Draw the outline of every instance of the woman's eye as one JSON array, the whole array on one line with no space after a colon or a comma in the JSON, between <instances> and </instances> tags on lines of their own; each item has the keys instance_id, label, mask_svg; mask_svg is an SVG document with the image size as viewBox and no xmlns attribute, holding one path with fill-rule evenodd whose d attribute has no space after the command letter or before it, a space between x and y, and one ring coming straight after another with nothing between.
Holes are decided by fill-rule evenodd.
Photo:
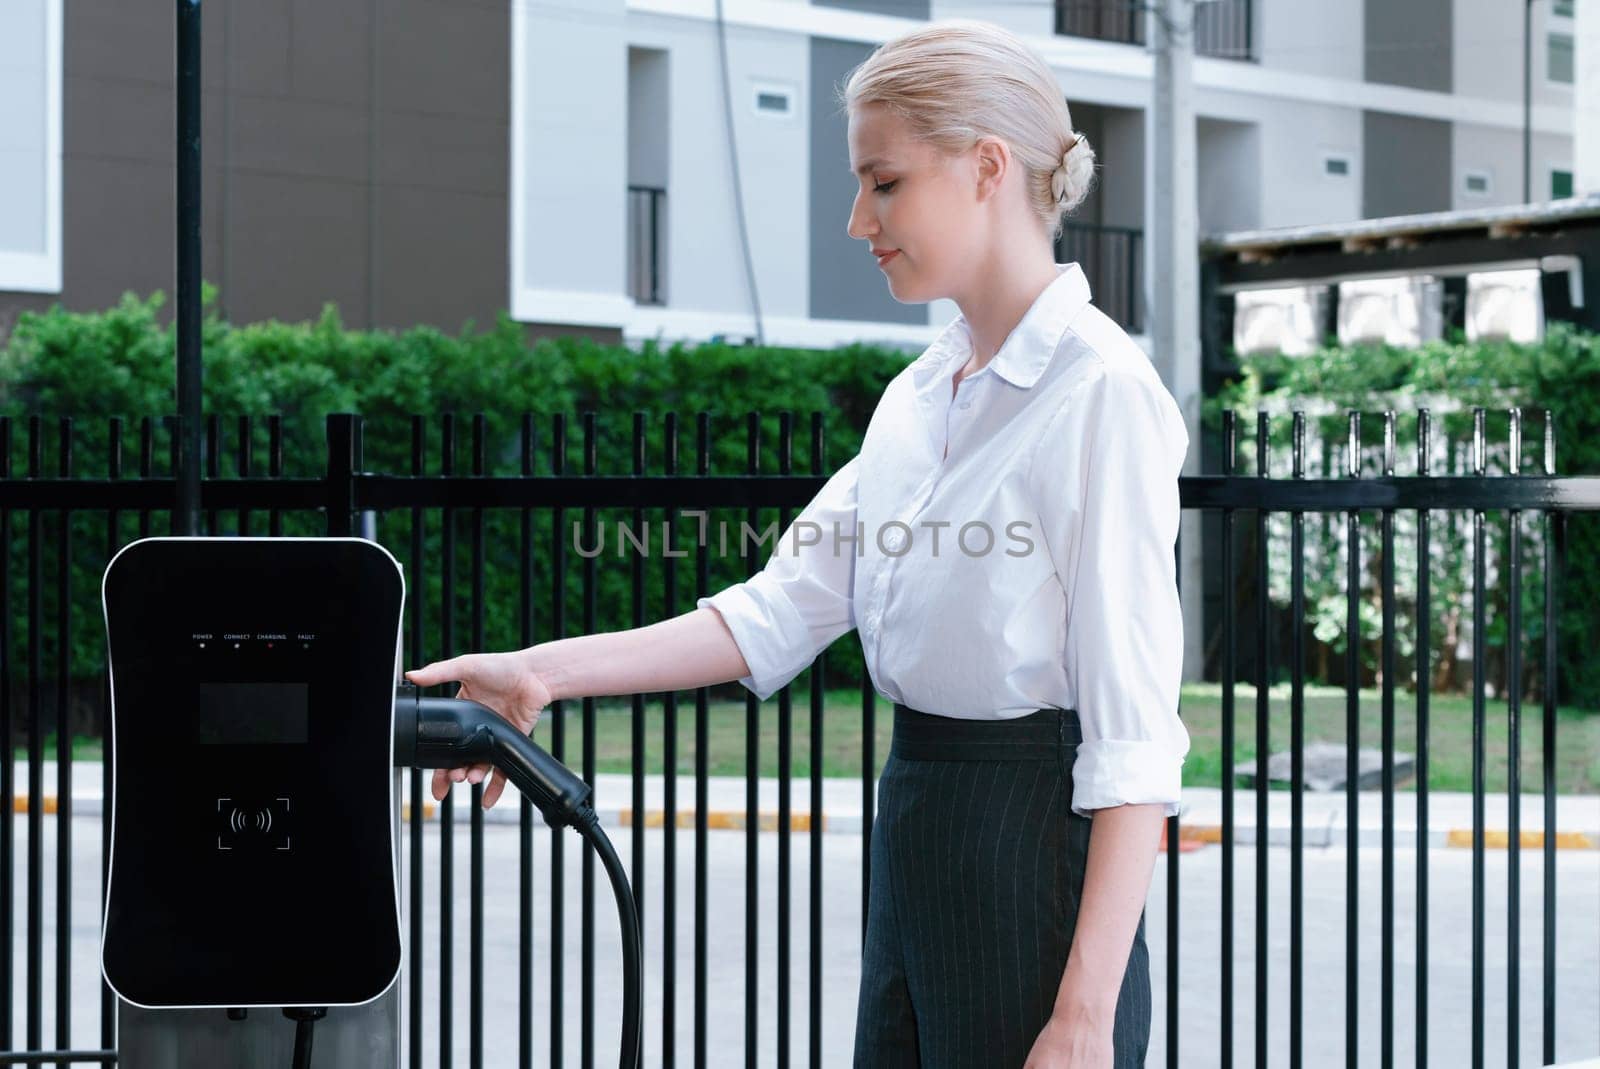
<instances>
[{"instance_id":1,"label":"woman's eye","mask_svg":"<svg viewBox=\"0 0 1600 1069\"><path fill-rule=\"evenodd\" d=\"M892 180L888 182L875 185L874 190L876 192L888 192L897 184L897 180Z\"/></svg>"}]
</instances>

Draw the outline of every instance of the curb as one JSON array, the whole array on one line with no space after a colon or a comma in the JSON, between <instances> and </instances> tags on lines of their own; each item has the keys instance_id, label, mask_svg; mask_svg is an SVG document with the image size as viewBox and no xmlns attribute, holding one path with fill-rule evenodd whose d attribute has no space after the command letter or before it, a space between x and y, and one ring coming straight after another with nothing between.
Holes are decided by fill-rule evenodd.
<instances>
[{"instance_id":1,"label":"curb","mask_svg":"<svg viewBox=\"0 0 1600 1069\"><path fill-rule=\"evenodd\" d=\"M1441 848L1472 848L1474 836L1472 827L1429 830L1428 845ZM1222 824L1180 824L1179 841L1209 845L1223 843ZM1600 831L1558 831L1554 837L1554 848L1600 850ZM1347 838L1342 828L1304 826L1301 839L1305 846L1323 847L1346 844ZM741 830L747 827L745 810L715 809L707 811L707 828L717 830ZM858 815L824 816L819 821L820 831L861 834L863 822ZM602 824L614 827L634 827L632 807L620 807L598 810ZM1510 835L1507 829L1489 828L1484 833L1486 849L1509 849ZM519 819L516 806L504 813L498 807L483 812L486 823L516 823ZM1268 846L1290 846L1292 830L1287 826L1269 826ZM1543 848L1545 839L1543 831L1521 831L1518 844L1524 849ZM1256 844L1255 826L1235 824L1234 839L1235 845ZM1363 827L1358 841L1361 846L1382 846L1382 828ZM790 831L805 832L812 828L810 813L791 812ZM645 809L645 828L665 827L667 817L663 809ZM1415 829L1395 828L1394 846L1413 847L1416 843ZM778 831L777 810L759 810L760 830ZM693 809L678 809L675 822L677 828L692 829L696 826ZM471 821L469 806L456 806L455 821ZM437 803L425 802L424 820L437 819ZM410 820L410 804L402 804L402 820Z\"/></svg>"},{"instance_id":2,"label":"curb","mask_svg":"<svg viewBox=\"0 0 1600 1069\"><path fill-rule=\"evenodd\" d=\"M1180 844L1210 845L1224 842L1221 824L1179 823ZM1600 850L1600 830L1579 831L1571 830L1554 832L1554 849ZM1473 828L1430 829L1427 844L1434 848L1473 848ZM1346 844L1349 840L1343 828L1302 826L1302 845L1320 848ZM705 818L709 830L743 830L749 827L744 809L710 809ZM863 819L856 814L824 815L815 821L821 833L861 834ZM597 812L603 826L632 828L635 824L632 807L607 807ZM513 803L482 811L483 822L493 824L519 824L521 807ZM1509 849L1511 835L1507 828L1485 828L1483 834L1485 849ZM1289 826L1269 825L1267 845L1289 847L1292 833ZM1527 829L1518 835L1521 849L1542 849L1545 845L1545 832ZM810 813L790 811L790 832L810 832L814 823ZM1257 841L1255 826L1234 824L1234 845L1254 845ZM73 815L98 816L102 811L101 798L87 798L78 800ZM758 827L762 832L780 829L777 810L758 810ZM1382 828L1361 827L1358 842L1362 846L1382 846ZM1396 827L1393 837L1395 847L1415 847L1417 840L1415 829ZM664 828L667 814L661 808L644 809L643 827ZM678 809L674 824L681 829L696 828L694 809ZM54 793L42 798L43 815L58 815L60 805ZM30 812L28 795L16 795L11 812L17 816ZM423 804L423 821L438 820L440 804L429 800ZM454 806L455 823L471 822L471 804ZM401 821L410 823L411 810L408 802L401 802Z\"/></svg>"}]
</instances>

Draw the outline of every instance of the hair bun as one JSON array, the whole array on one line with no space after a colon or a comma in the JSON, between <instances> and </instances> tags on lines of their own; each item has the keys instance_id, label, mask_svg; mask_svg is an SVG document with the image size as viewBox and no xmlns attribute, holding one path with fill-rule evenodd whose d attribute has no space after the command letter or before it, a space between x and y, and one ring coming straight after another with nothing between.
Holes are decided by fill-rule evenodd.
<instances>
[{"instance_id":1,"label":"hair bun","mask_svg":"<svg viewBox=\"0 0 1600 1069\"><path fill-rule=\"evenodd\" d=\"M1066 199L1068 193L1070 157L1072 150L1077 146L1079 139L1076 134L1063 153L1060 161L1051 176L1051 189L1055 200L1060 203Z\"/></svg>"}]
</instances>

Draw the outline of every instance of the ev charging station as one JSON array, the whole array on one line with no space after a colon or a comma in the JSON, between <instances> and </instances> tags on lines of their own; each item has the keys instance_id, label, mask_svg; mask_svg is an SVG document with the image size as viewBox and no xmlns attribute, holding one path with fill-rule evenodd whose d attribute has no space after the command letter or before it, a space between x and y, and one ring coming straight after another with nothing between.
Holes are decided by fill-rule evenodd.
<instances>
[{"instance_id":1,"label":"ev charging station","mask_svg":"<svg viewBox=\"0 0 1600 1069\"><path fill-rule=\"evenodd\" d=\"M324 1069L398 1069L401 1061L399 984L405 961L400 919L398 771L494 763L554 828L570 826L595 847L616 896L624 965L620 1066L639 1066L642 1005L641 940L628 876L593 811L591 787L494 711L469 700L422 697L399 673L404 579L397 561L372 539L197 537L201 490L200 0L179 0L176 13L176 358L179 443L174 470L176 537L141 539L122 548L107 567L102 586L111 682L112 822L100 969L118 999L118 1063L125 1069Z\"/></svg>"},{"instance_id":2,"label":"ev charging station","mask_svg":"<svg viewBox=\"0 0 1600 1069\"><path fill-rule=\"evenodd\" d=\"M620 1065L637 1066L641 1007L640 941L633 897L619 860L594 817L590 786L490 709L463 699L424 698L400 678L404 579L397 561L377 543L359 538L170 537L130 542L108 564L102 588L110 664L113 777L111 844L101 955L104 978L124 1004L118 1062L131 1069L203 1065L217 1069L398 1068L400 1061L399 979L403 963L398 837L400 768L455 768L490 760L537 806L551 827L571 825L595 845L613 885L623 937L625 991Z\"/></svg>"}]
</instances>

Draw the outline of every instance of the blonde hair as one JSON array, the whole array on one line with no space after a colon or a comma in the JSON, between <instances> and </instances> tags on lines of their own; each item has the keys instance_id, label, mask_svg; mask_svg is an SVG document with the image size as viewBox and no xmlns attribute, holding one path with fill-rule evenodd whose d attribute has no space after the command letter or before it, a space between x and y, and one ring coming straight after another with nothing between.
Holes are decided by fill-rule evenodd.
<instances>
[{"instance_id":1,"label":"blonde hair","mask_svg":"<svg viewBox=\"0 0 1600 1069\"><path fill-rule=\"evenodd\" d=\"M952 156L968 150L983 136L1004 140L1025 169L1027 201L1055 242L1061 231L1063 218L1083 201L1093 181L1095 154L1086 137L1073 129L1069 109L1048 64L1032 49L1008 30L992 23L969 19L942 19L881 45L851 73L836 95L843 108L853 110L868 104L881 104L907 121L917 138Z\"/></svg>"}]
</instances>

